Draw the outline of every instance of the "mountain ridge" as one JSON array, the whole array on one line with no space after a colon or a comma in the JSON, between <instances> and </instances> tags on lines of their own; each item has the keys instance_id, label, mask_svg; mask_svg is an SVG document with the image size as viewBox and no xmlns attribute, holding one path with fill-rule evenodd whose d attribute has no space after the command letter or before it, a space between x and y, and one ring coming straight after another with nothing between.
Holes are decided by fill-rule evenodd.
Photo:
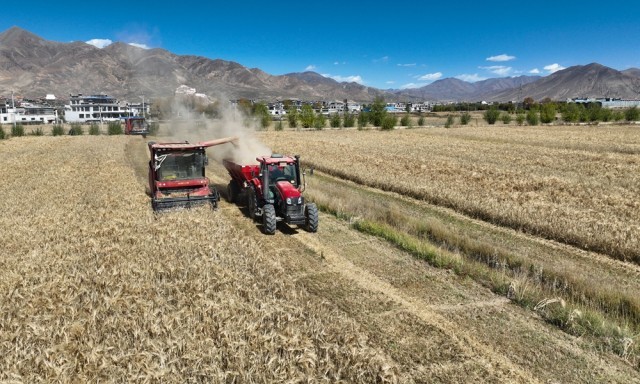
<instances>
[{"instance_id":1,"label":"mountain ridge","mask_svg":"<svg viewBox=\"0 0 640 384\"><path fill-rule=\"evenodd\" d=\"M473 83L454 78L441 79L420 88L397 90L383 90L353 82L340 82L311 71L273 75L269 74L258 68L248 68L236 62L193 55L177 55L163 48L145 49L117 41L101 49L80 41L67 43L48 41L15 25L0 34L0 88L28 97L37 98L47 94L66 95L74 93L104 93L120 98L138 97L141 93L151 98L173 95L177 87L185 85L212 96L269 100L292 98L308 100L338 100L347 99L367 103L380 96L389 101L517 101L529 97L539 100L546 98L561 100L576 97L640 98L640 68L630 68L620 71L595 63L573 66L546 76L524 76L493 78Z\"/></svg>"}]
</instances>

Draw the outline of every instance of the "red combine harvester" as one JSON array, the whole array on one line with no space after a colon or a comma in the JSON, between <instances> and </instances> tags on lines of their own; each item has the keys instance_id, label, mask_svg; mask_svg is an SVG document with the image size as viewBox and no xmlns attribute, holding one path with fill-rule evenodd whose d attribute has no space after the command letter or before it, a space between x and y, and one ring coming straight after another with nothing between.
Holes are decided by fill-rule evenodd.
<instances>
[{"instance_id":1,"label":"red combine harvester","mask_svg":"<svg viewBox=\"0 0 640 384\"><path fill-rule=\"evenodd\" d=\"M150 133L149 125L144 117L138 116L131 117L127 117L123 119L124 123L124 133L128 135L142 135L143 138L146 138L146 135Z\"/></svg>"},{"instance_id":2,"label":"red combine harvester","mask_svg":"<svg viewBox=\"0 0 640 384\"><path fill-rule=\"evenodd\" d=\"M162 143L148 142L150 152L149 171L149 181L152 204L154 211L167 208L188 207L202 203L210 203L215 209L219 200L219 193L205 175L205 167L208 163L206 148L213 146L236 141L236 136L191 144L187 142L177 143Z\"/></svg>"},{"instance_id":3,"label":"red combine harvester","mask_svg":"<svg viewBox=\"0 0 640 384\"><path fill-rule=\"evenodd\" d=\"M256 157L258 164L252 165L241 165L229 160L222 160L224 165L232 179L228 185L227 197L230 202L238 202L241 196L245 196L250 217L256 221L261 216L264 234L275 234L277 221L283 221L289 225L296 225L304 227L308 232L316 232L318 228L318 210L315 204L311 203L306 204L301 194L304 190L304 183L301 179L299 156L290 157L276 154L269 156Z\"/></svg>"}]
</instances>

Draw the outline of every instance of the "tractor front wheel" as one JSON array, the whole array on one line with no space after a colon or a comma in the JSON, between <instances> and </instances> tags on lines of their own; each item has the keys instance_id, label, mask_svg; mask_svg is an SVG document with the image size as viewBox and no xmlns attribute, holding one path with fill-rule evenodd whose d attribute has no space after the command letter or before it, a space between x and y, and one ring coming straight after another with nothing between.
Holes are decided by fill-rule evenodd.
<instances>
[{"instance_id":1,"label":"tractor front wheel","mask_svg":"<svg viewBox=\"0 0 640 384\"><path fill-rule=\"evenodd\" d=\"M305 230L313 233L317 232L319 223L318 212L317 206L313 203L311 203L306 205L305 210L305 217L306 219Z\"/></svg>"},{"instance_id":2,"label":"tractor front wheel","mask_svg":"<svg viewBox=\"0 0 640 384\"><path fill-rule=\"evenodd\" d=\"M249 213L249 215L252 220L256 220L257 216L257 199L255 191L253 188L249 188L248 192L247 193L247 205Z\"/></svg>"},{"instance_id":3,"label":"tractor front wheel","mask_svg":"<svg viewBox=\"0 0 640 384\"><path fill-rule=\"evenodd\" d=\"M271 235L275 234L277 221L276 218L276 214L274 206L270 204L266 204L263 208L263 229L265 234Z\"/></svg>"}]
</instances>

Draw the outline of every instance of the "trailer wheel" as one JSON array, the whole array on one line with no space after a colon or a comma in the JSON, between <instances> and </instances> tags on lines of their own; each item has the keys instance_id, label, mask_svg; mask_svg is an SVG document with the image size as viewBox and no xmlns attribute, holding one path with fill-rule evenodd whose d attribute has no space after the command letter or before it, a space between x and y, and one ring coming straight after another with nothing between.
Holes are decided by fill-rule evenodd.
<instances>
[{"instance_id":1,"label":"trailer wheel","mask_svg":"<svg viewBox=\"0 0 640 384\"><path fill-rule=\"evenodd\" d=\"M249 188L247 195L247 204L249 212L249 215L252 220L256 220L257 216L257 200L255 191L253 188Z\"/></svg>"},{"instance_id":2,"label":"trailer wheel","mask_svg":"<svg viewBox=\"0 0 640 384\"><path fill-rule=\"evenodd\" d=\"M228 185L227 188L227 201L230 203L235 203L237 200L240 193L240 190L237 184L234 180L231 180Z\"/></svg>"},{"instance_id":3,"label":"trailer wheel","mask_svg":"<svg viewBox=\"0 0 640 384\"><path fill-rule=\"evenodd\" d=\"M276 214L274 206L270 204L266 204L263 208L263 229L265 234L271 235L275 234L277 221L276 218Z\"/></svg>"},{"instance_id":4,"label":"trailer wheel","mask_svg":"<svg viewBox=\"0 0 640 384\"><path fill-rule=\"evenodd\" d=\"M308 203L305 208L305 215L306 219L305 230L313 233L317 232L319 223L318 212L317 206L313 203Z\"/></svg>"}]
</instances>

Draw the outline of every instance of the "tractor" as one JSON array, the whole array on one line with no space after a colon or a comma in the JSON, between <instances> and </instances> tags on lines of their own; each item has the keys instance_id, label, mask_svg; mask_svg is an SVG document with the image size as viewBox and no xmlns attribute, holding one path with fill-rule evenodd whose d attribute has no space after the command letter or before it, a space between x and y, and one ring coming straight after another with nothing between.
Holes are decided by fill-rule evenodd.
<instances>
[{"instance_id":1,"label":"tractor","mask_svg":"<svg viewBox=\"0 0 640 384\"><path fill-rule=\"evenodd\" d=\"M206 148L213 146L237 141L236 136L220 139L195 143L184 142L178 143L165 143L147 142L150 151L149 172L149 187L153 211L169 208L189 207L203 203L209 203L216 209L219 199L219 194L215 186L211 185L205 174L205 168L208 163L208 158L206 154Z\"/></svg>"},{"instance_id":2,"label":"tractor","mask_svg":"<svg viewBox=\"0 0 640 384\"><path fill-rule=\"evenodd\" d=\"M223 163L231 178L227 190L227 198L229 202L238 203L244 196L249 215L254 220L261 220L264 234L275 234L277 222L281 221L287 224L300 226L309 232L317 232L318 226L318 209L314 203L306 203L302 194L306 183L301 179L300 164L300 157L296 155L292 157L279 154L273 154L269 156L261 156L256 158L258 164L242 165L230 160L224 159Z\"/></svg>"}]
</instances>

